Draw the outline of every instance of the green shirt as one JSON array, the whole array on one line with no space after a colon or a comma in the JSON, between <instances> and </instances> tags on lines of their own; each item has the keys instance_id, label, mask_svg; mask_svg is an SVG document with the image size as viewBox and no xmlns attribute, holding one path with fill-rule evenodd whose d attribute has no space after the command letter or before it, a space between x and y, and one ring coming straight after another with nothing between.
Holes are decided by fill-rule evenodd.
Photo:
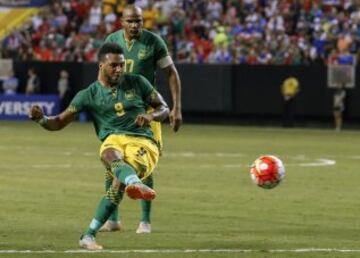
<instances>
[{"instance_id":1,"label":"green shirt","mask_svg":"<svg viewBox=\"0 0 360 258\"><path fill-rule=\"evenodd\" d=\"M69 110L77 113L85 111L92 117L97 136L102 142L111 134L121 134L147 137L153 140L153 133L148 126L139 127L135 122L135 118L140 114L146 113L146 107L150 104L146 101L151 100L150 96L154 93L154 89L150 83L141 75L136 75L124 74L121 78L117 86L113 88L106 88L97 80L86 88L78 92L70 104Z\"/></svg>"},{"instance_id":2,"label":"green shirt","mask_svg":"<svg viewBox=\"0 0 360 258\"><path fill-rule=\"evenodd\" d=\"M111 34L106 38L105 42L110 42L119 44L122 48L124 52L124 56L126 60L125 72L130 73L140 74L147 78L154 86L155 82L155 78L157 66L157 62L164 57L168 55L168 50L166 45L164 41L156 34L145 29L143 29L139 38L140 39L135 39L130 42L126 42L124 35L124 30L122 29Z\"/></svg>"}]
</instances>

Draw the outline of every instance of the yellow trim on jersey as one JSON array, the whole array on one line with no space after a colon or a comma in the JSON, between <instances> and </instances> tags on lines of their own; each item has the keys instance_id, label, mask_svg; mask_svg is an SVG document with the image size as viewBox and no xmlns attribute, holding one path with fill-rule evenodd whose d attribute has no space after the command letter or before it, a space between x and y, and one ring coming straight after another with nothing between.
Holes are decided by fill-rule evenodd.
<instances>
[{"instance_id":1,"label":"yellow trim on jersey","mask_svg":"<svg viewBox=\"0 0 360 258\"><path fill-rule=\"evenodd\" d=\"M71 112L72 113L77 113L77 110L75 106L70 105L67 109L67 111Z\"/></svg>"},{"instance_id":2,"label":"yellow trim on jersey","mask_svg":"<svg viewBox=\"0 0 360 258\"><path fill-rule=\"evenodd\" d=\"M134 39L130 40L126 39L125 35L125 31L124 29L123 36L124 40L126 44L127 50L130 52L132 48L133 47L136 40L137 39Z\"/></svg>"},{"instance_id":3,"label":"yellow trim on jersey","mask_svg":"<svg viewBox=\"0 0 360 258\"><path fill-rule=\"evenodd\" d=\"M134 46L135 40L133 40L127 41L125 38L126 46L128 51L131 51L133 46Z\"/></svg>"}]
</instances>

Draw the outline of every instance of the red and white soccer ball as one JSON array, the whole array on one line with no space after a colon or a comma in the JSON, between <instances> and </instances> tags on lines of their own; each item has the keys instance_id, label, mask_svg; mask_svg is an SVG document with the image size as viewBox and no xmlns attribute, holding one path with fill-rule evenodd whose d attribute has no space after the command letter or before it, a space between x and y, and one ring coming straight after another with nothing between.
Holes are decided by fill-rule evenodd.
<instances>
[{"instance_id":1,"label":"red and white soccer ball","mask_svg":"<svg viewBox=\"0 0 360 258\"><path fill-rule=\"evenodd\" d=\"M282 162L278 157L271 155L264 155L256 159L252 165L250 171L251 178L254 183L259 187L267 189L271 189L277 186L281 182L285 175L285 170L284 166Z\"/></svg>"}]
</instances>

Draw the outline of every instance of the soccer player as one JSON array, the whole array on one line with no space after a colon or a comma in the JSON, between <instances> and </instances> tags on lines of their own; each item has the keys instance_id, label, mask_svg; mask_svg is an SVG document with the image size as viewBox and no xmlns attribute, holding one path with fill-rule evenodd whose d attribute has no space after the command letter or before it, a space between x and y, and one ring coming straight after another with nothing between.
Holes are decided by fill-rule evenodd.
<instances>
[{"instance_id":1,"label":"soccer player","mask_svg":"<svg viewBox=\"0 0 360 258\"><path fill-rule=\"evenodd\" d=\"M169 109L162 97L153 87L147 79L140 75L123 74L125 59L121 47L112 43L105 43L99 51L99 67L98 80L91 84L85 89L78 92L66 110L57 116L49 117L45 116L39 106L31 106L29 117L40 124L44 128L51 131L62 129L71 122L75 120L77 114L83 111L87 111L91 115L98 138L103 142L100 148L100 158L107 169L112 179L112 183L96 209L95 215L88 228L81 237L79 243L81 247L91 250L103 249L95 240L96 233L107 220L110 215L118 206L123 196L123 192L133 199L151 200L155 198L156 192L141 182L150 176L157 163L159 155L157 144L149 125L150 121L161 121L168 117ZM150 112L146 112L148 106L154 109Z\"/></svg>"},{"instance_id":2,"label":"soccer player","mask_svg":"<svg viewBox=\"0 0 360 258\"><path fill-rule=\"evenodd\" d=\"M181 103L181 84L177 70L169 54L165 42L157 35L143 28L143 17L141 8L132 5L127 5L123 11L122 20L123 29L122 29L111 34L106 38L106 42L113 42L118 44L123 48L125 59L125 73L140 74L147 78L154 86L155 82L156 69L159 67L164 71L167 77L172 97L173 106L169 116L170 123L176 133L182 124ZM141 200L142 214L139 226L136 233L151 233L150 217L151 213L151 201ZM117 208L100 231L116 231L121 229L121 225ZM151 122L151 127L160 149L162 148L161 129L161 124L157 122ZM149 176L145 182L149 187L153 188L153 177ZM111 181L107 180L106 189L111 185Z\"/></svg>"}]
</instances>

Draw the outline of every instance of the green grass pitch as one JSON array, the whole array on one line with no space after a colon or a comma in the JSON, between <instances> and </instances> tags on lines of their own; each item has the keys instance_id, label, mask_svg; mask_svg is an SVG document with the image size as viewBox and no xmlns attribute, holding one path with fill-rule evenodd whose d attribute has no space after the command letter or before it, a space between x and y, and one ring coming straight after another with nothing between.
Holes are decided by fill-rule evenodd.
<instances>
[{"instance_id":1,"label":"green grass pitch","mask_svg":"<svg viewBox=\"0 0 360 258\"><path fill-rule=\"evenodd\" d=\"M78 253L78 238L90 221L103 191L104 170L98 158L99 142L90 123L75 123L59 132L48 132L32 122L0 122L0 257L191 257L346 257L360 257L360 200L359 195L360 173L360 132L350 130L337 132L327 129L288 129L264 127L189 125L185 124L178 133L174 134L166 124L163 128L165 151L155 172L155 187L158 195L154 203L152 221L153 233L146 235L135 234L140 214L140 203L125 197L121 205L121 210L125 231L120 233L99 233L97 239L107 252L101 253ZM249 167L253 160L263 154L273 154L279 156L285 164L286 172L284 181L275 189L265 190L255 186L250 180Z\"/></svg>"}]
</instances>

